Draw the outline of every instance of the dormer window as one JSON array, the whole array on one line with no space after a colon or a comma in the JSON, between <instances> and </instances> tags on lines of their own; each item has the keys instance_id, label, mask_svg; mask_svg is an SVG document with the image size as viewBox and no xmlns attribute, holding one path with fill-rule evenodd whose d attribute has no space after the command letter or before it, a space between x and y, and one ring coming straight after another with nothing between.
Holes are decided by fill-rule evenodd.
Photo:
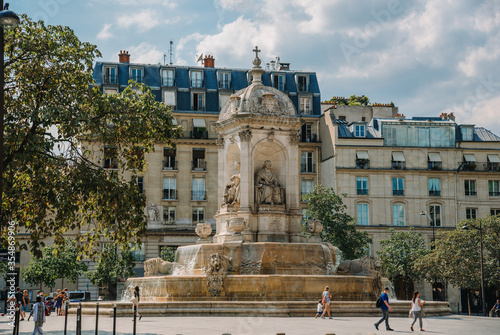
<instances>
[{"instance_id":1,"label":"dormer window","mask_svg":"<svg viewBox=\"0 0 500 335\"><path fill-rule=\"evenodd\" d=\"M461 126L460 129L461 129L462 141L473 141L474 126Z\"/></svg>"},{"instance_id":2,"label":"dormer window","mask_svg":"<svg viewBox=\"0 0 500 335\"><path fill-rule=\"evenodd\" d=\"M231 85L230 80L230 72L219 72L218 74L219 88L222 89L230 89Z\"/></svg>"},{"instance_id":3,"label":"dormer window","mask_svg":"<svg viewBox=\"0 0 500 335\"><path fill-rule=\"evenodd\" d=\"M162 72L162 85L165 86L171 87L174 86L174 69L163 69Z\"/></svg>"},{"instance_id":4,"label":"dormer window","mask_svg":"<svg viewBox=\"0 0 500 335\"><path fill-rule=\"evenodd\" d=\"M297 78L297 87L299 92L309 92L309 77L306 75L298 75Z\"/></svg>"},{"instance_id":5,"label":"dormer window","mask_svg":"<svg viewBox=\"0 0 500 335\"><path fill-rule=\"evenodd\" d=\"M285 87L285 78L283 74L273 74L273 87L281 91L284 91Z\"/></svg>"},{"instance_id":6,"label":"dormer window","mask_svg":"<svg viewBox=\"0 0 500 335\"><path fill-rule=\"evenodd\" d=\"M190 75L191 83L191 87L198 88L204 87L203 86L203 82L202 71L191 71Z\"/></svg>"},{"instance_id":7,"label":"dormer window","mask_svg":"<svg viewBox=\"0 0 500 335\"><path fill-rule=\"evenodd\" d=\"M141 68L131 68L130 73L130 79L131 79L139 83L142 83L143 81L143 69Z\"/></svg>"},{"instance_id":8,"label":"dormer window","mask_svg":"<svg viewBox=\"0 0 500 335\"><path fill-rule=\"evenodd\" d=\"M311 98L309 97L300 97L300 113L308 115L311 114Z\"/></svg>"},{"instance_id":9,"label":"dormer window","mask_svg":"<svg viewBox=\"0 0 500 335\"><path fill-rule=\"evenodd\" d=\"M352 126L352 131L355 137L366 137L366 126L363 124L355 124L353 125Z\"/></svg>"},{"instance_id":10,"label":"dormer window","mask_svg":"<svg viewBox=\"0 0 500 335\"><path fill-rule=\"evenodd\" d=\"M103 83L106 84L117 84L117 68L114 66L107 66L104 68L104 72Z\"/></svg>"}]
</instances>

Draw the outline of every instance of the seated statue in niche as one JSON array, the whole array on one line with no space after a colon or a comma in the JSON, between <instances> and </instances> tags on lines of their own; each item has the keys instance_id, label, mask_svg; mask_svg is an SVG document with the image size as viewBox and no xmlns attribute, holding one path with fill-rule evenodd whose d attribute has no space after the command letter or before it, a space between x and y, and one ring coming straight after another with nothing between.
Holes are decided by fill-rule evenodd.
<instances>
[{"instance_id":1,"label":"seated statue in niche","mask_svg":"<svg viewBox=\"0 0 500 335\"><path fill-rule=\"evenodd\" d=\"M238 161L234 163L236 172L230 179L230 181L225 187L223 198L223 204L230 205L239 204L240 200L240 175L239 171L240 167L240 163Z\"/></svg>"},{"instance_id":2,"label":"seated statue in niche","mask_svg":"<svg viewBox=\"0 0 500 335\"><path fill-rule=\"evenodd\" d=\"M279 204L283 204L283 195L282 189L277 181L277 177L271 169L271 160L266 160L263 165L263 167L257 173L256 179L257 193L257 200L259 204L269 204L274 205Z\"/></svg>"}]
</instances>

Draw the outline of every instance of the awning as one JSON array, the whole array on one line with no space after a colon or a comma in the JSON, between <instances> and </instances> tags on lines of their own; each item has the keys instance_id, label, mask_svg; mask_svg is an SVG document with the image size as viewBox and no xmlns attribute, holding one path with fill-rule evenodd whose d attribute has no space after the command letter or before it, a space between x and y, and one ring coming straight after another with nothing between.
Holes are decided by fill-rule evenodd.
<instances>
[{"instance_id":1,"label":"awning","mask_svg":"<svg viewBox=\"0 0 500 335\"><path fill-rule=\"evenodd\" d=\"M405 158L403 152L392 152L392 157L393 161L405 162Z\"/></svg>"},{"instance_id":2,"label":"awning","mask_svg":"<svg viewBox=\"0 0 500 335\"><path fill-rule=\"evenodd\" d=\"M172 124L175 126L179 125L177 123L177 122L176 118L173 118L172 120Z\"/></svg>"},{"instance_id":3,"label":"awning","mask_svg":"<svg viewBox=\"0 0 500 335\"><path fill-rule=\"evenodd\" d=\"M488 154L487 157L489 162L492 163L500 163L500 160L497 154Z\"/></svg>"},{"instance_id":4,"label":"awning","mask_svg":"<svg viewBox=\"0 0 500 335\"><path fill-rule=\"evenodd\" d=\"M204 119L193 119L193 126L197 128L206 128L206 124Z\"/></svg>"},{"instance_id":5,"label":"awning","mask_svg":"<svg viewBox=\"0 0 500 335\"><path fill-rule=\"evenodd\" d=\"M356 153L357 159L362 159L369 160L369 156L367 151L357 151Z\"/></svg>"},{"instance_id":6,"label":"awning","mask_svg":"<svg viewBox=\"0 0 500 335\"><path fill-rule=\"evenodd\" d=\"M467 162L476 162L476 160L474 154L464 154L464 160Z\"/></svg>"},{"instance_id":7,"label":"awning","mask_svg":"<svg viewBox=\"0 0 500 335\"><path fill-rule=\"evenodd\" d=\"M440 162L442 161L440 155L440 153L428 153L428 158L430 162Z\"/></svg>"}]
</instances>

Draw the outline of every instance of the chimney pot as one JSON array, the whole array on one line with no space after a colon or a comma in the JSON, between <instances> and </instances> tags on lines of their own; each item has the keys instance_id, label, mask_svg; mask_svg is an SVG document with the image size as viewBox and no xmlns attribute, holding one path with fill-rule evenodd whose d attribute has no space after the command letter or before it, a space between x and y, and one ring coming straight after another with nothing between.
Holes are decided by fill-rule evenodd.
<instances>
[{"instance_id":1,"label":"chimney pot","mask_svg":"<svg viewBox=\"0 0 500 335\"><path fill-rule=\"evenodd\" d=\"M215 66L215 61L213 56L209 55L204 57L204 67L214 68Z\"/></svg>"},{"instance_id":2,"label":"chimney pot","mask_svg":"<svg viewBox=\"0 0 500 335\"><path fill-rule=\"evenodd\" d=\"M130 63L130 54L125 50L121 50L119 54L119 62L122 63Z\"/></svg>"}]
</instances>

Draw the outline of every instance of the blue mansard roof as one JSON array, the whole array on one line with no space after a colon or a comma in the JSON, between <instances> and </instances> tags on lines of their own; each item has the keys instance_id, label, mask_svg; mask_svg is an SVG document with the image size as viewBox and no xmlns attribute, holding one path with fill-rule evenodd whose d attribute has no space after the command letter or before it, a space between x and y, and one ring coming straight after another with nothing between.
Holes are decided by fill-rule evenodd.
<instances>
[{"instance_id":1,"label":"blue mansard roof","mask_svg":"<svg viewBox=\"0 0 500 335\"><path fill-rule=\"evenodd\" d=\"M381 119L375 118L369 124L356 122L349 124L343 120L333 120L337 124L338 134L338 138L367 139L383 139L385 145L395 146L436 147L454 147L456 142L466 141L483 142L500 142L500 137L488 130L482 127L476 127L472 125L460 125L451 120L444 120L439 117L414 117L411 119ZM365 124L365 129L364 136L355 136L354 131L353 124ZM461 131L465 128L472 128L471 139L464 139L465 131Z\"/></svg>"},{"instance_id":2,"label":"blue mansard roof","mask_svg":"<svg viewBox=\"0 0 500 335\"><path fill-rule=\"evenodd\" d=\"M175 96L174 112L189 112L213 114L218 114L220 110L221 96L226 99L235 92L249 85L248 69L235 69L192 66L160 65L108 62L97 62L94 68L93 78L101 90L109 89L121 91L125 88L132 77L132 69L140 69L140 76L135 71L136 79L151 87L158 101L164 101L163 92L167 91L174 92ZM309 72L288 70L266 71L262 76L263 84L280 89L288 95L294 104L299 115L306 115L301 113L300 98L310 98L310 116L321 116L321 98L316 72ZM174 79L170 81L163 76L164 70L172 70ZM191 81L195 78L200 80L195 84ZM194 102L198 99L202 99L200 103ZM228 75L222 78L223 73Z\"/></svg>"}]
</instances>

